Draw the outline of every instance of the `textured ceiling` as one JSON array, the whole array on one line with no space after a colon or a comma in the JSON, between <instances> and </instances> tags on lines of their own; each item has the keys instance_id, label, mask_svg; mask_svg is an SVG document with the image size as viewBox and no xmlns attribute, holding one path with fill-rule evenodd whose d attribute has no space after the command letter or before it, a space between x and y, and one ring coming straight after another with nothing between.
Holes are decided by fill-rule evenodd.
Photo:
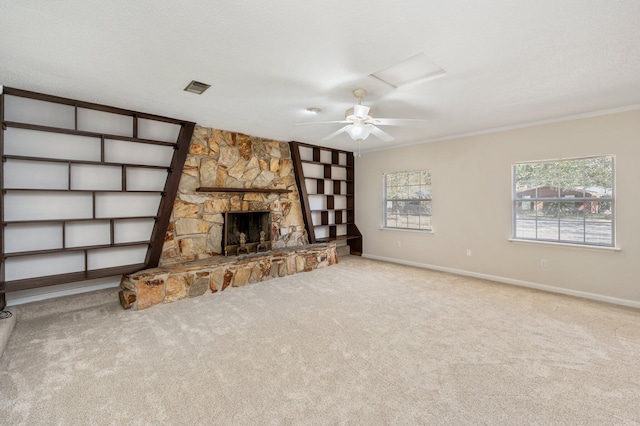
<instances>
[{"instance_id":1,"label":"textured ceiling","mask_svg":"<svg viewBox=\"0 0 640 426\"><path fill-rule=\"evenodd\" d=\"M383 128L397 139L386 144L372 136L363 143L363 149L376 149L609 109L640 105L640 0L546 0L526 1L410 0L401 3L378 0L304 2L288 0L205 1L131 0L68 0L61 2L25 0L0 0L0 84L194 121L199 124L279 140L294 140L352 150L357 146L345 133L327 143L320 140L341 125L294 126L300 122L338 120L355 101L351 91L362 86L370 92L364 100L376 117L428 119L432 125L426 129ZM394 90L367 75L419 53L423 53L448 73L446 77ZM202 97L181 90L193 79L213 85ZM322 108L318 115L307 113L306 107Z\"/></svg>"}]
</instances>

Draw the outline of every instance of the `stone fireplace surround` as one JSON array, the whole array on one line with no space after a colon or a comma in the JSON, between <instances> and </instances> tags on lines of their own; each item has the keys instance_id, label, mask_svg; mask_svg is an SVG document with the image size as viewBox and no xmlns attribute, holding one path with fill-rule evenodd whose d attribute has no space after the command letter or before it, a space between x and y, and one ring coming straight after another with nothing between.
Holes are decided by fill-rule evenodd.
<instances>
[{"instance_id":1,"label":"stone fireplace surround","mask_svg":"<svg viewBox=\"0 0 640 426\"><path fill-rule=\"evenodd\" d=\"M160 266L201 259L224 254L222 245L223 235L224 213L231 211L271 211L271 235L267 237L275 248L289 247L308 243L306 235L289 146L286 142L273 141L231 132L196 126L180 182L171 220L165 238ZM261 192L198 192L197 188L213 188L236 189L246 190L254 187ZM269 189L291 191L286 193L262 192Z\"/></svg>"},{"instance_id":2,"label":"stone fireplace surround","mask_svg":"<svg viewBox=\"0 0 640 426\"><path fill-rule=\"evenodd\" d=\"M230 285L234 287L332 265L338 261L334 244L308 244L294 173L289 144L220 130L196 126L181 178L172 214L166 235L159 267L124 276L121 283L120 301L124 308L142 309L158 304L204 294L208 288L211 292L222 291ZM224 259L223 252L224 214L231 211L270 211L270 252Z\"/></svg>"}]
</instances>

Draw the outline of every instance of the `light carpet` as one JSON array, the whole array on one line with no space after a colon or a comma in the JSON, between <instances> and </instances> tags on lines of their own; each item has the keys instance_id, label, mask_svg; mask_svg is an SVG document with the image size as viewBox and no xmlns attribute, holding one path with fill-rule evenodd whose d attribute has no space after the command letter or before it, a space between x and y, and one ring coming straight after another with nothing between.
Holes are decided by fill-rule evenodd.
<instances>
[{"instance_id":1,"label":"light carpet","mask_svg":"<svg viewBox=\"0 0 640 426\"><path fill-rule=\"evenodd\" d=\"M119 305L115 289L29 304L17 308L17 324L0 363L0 420L1 424L122 425L181 425L348 424L513 425L536 424L581 425L640 424L640 314L638 310L454 275L348 256L332 267L154 307L143 311L124 311Z\"/></svg>"}]
</instances>

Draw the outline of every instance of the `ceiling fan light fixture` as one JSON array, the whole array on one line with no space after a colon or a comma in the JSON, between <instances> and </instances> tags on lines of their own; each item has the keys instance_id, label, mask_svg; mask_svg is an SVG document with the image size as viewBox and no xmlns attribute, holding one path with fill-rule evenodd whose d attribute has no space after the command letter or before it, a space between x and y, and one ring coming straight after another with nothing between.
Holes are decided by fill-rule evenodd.
<instances>
[{"instance_id":1,"label":"ceiling fan light fixture","mask_svg":"<svg viewBox=\"0 0 640 426\"><path fill-rule=\"evenodd\" d=\"M347 127L346 131L352 139L356 141L360 141L364 140L370 136L373 126L370 124L359 125L355 124Z\"/></svg>"},{"instance_id":2,"label":"ceiling fan light fixture","mask_svg":"<svg viewBox=\"0 0 640 426\"><path fill-rule=\"evenodd\" d=\"M425 127L427 123L426 120L412 119L372 118L370 107L362 105L362 99L368 92L364 89L357 89L353 91L354 96L358 99L358 103L346 111L344 120L307 123L298 123L295 125L314 124L344 124L343 127L323 138L322 141L327 141L343 133L347 133L353 140L359 143L368 138L371 134L385 142L389 142L395 140L392 136L382 130L377 126L396 126L419 127Z\"/></svg>"}]
</instances>

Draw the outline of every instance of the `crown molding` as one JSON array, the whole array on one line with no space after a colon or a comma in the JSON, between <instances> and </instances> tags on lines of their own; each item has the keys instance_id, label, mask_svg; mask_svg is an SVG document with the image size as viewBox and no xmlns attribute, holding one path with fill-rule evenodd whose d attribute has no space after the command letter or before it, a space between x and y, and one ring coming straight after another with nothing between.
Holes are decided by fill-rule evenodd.
<instances>
[{"instance_id":1,"label":"crown molding","mask_svg":"<svg viewBox=\"0 0 640 426\"><path fill-rule=\"evenodd\" d=\"M633 104L627 106L570 115L541 120L485 129L471 132L457 134L418 141L409 142L388 147L384 147L368 149L362 149L362 153L374 152L424 144L464 138L501 132L531 127L562 122L582 119L631 111L640 109L640 104Z\"/></svg>"}]
</instances>

